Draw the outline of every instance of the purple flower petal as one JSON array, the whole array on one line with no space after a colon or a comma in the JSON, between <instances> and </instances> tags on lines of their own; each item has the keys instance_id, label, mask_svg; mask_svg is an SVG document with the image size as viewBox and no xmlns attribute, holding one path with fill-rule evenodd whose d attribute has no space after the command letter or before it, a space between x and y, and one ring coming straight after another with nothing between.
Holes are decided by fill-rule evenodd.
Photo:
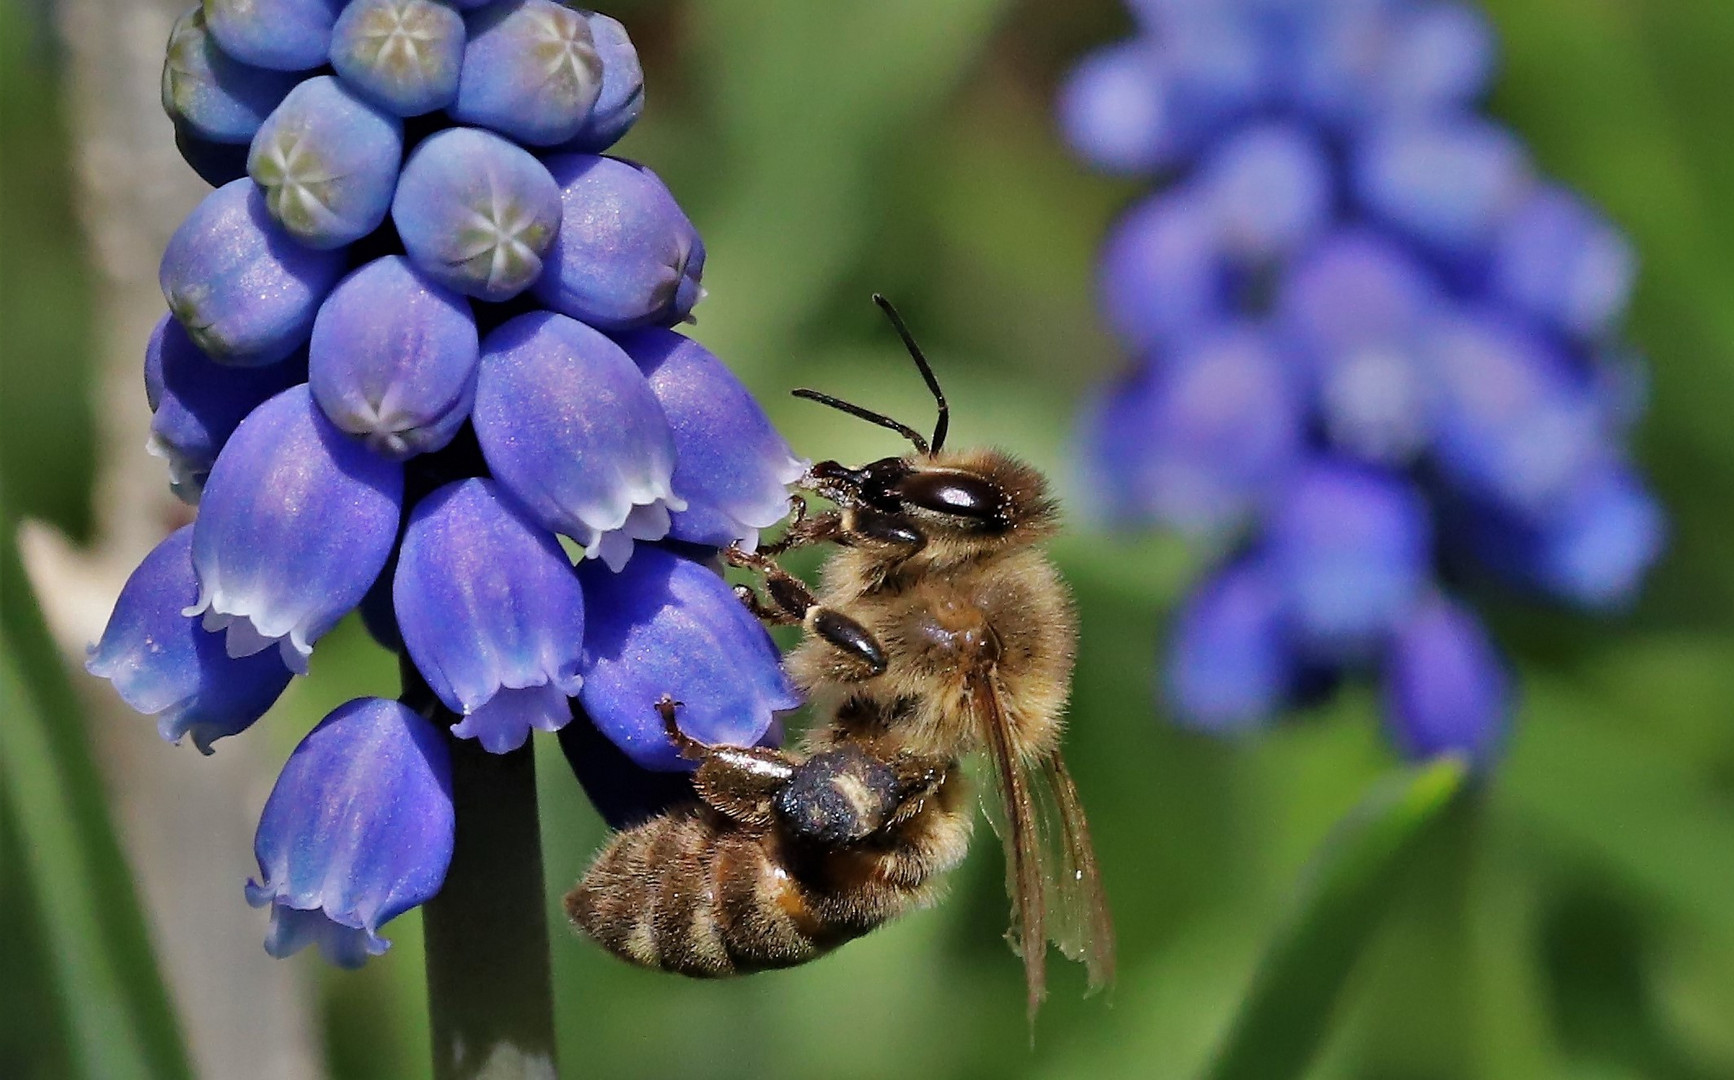
<instances>
[{"instance_id":1,"label":"purple flower petal","mask_svg":"<svg viewBox=\"0 0 1734 1080\"><path fill-rule=\"evenodd\" d=\"M1629 465L1610 464L1593 471L1542 520L1527 519L1498 506L1472 505L1455 523L1457 536L1483 565L1512 582L1589 609L1616 610L1631 604L1645 575L1665 547L1668 526L1663 510Z\"/></svg>"},{"instance_id":2,"label":"purple flower petal","mask_svg":"<svg viewBox=\"0 0 1734 1080\"><path fill-rule=\"evenodd\" d=\"M1498 502L1517 513L1539 519L1547 517L1590 472L1604 464L1611 449L1606 443L1607 421L1593 385L1573 371L1570 361L1546 341L1493 312L1472 312L1437 324L1428 335L1432 364L1441 388L1440 433L1435 451L1441 473L1469 494Z\"/></svg>"},{"instance_id":3,"label":"purple flower petal","mask_svg":"<svg viewBox=\"0 0 1734 1080\"><path fill-rule=\"evenodd\" d=\"M1539 579L1555 593L1587 607L1608 609L1626 606L1633 601L1644 576L1665 548L1668 522L1660 505L1638 477L1626 469L1607 469L1577 493L1564 510L1541 530L1535 561Z\"/></svg>"},{"instance_id":4,"label":"purple flower petal","mask_svg":"<svg viewBox=\"0 0 1734 1080\"><path fill-rule=\"evenodd\" d=\"M1135 38L1110 45L1086 56L1072 71L1061 91L1058 106L1063 131L1074 149L1089 162L1110 172L1134 174L1151 172L1171 162L1178 150L1166 71L1155 48L1145 39Z\"/></svg>"},{"instance_id":5,"label":"purple flower petal","mask_svg":"<svg viewBox=\"0 0 1734 1080\"><path fill-rule=\"evenodd\" d=\"M353 968L390 946L378 933L383 924L434 896L442 885L453 851L455 819L452 803L449 754L442 734L422 717L395 701L360 697L334 710L300 743L285 765L266 804L254 843L260 876L245 887L250 905L272 908L266 948L273 956L284 957L315 943L329 961Z\"/></svg>"},{"instance_id":6,"label":"purple flower petal","mask_svg":"<svg viewBox=\"0 0 1734 1080\"><path fill-rule=\"evenodd\" d=\"M1225 534L1243 525L1262 507L1293 468L1302 447L1302 402L1289 360L1266 334L1250 327L1230 327L1177 352L1168 363L1147 367L1111 391L1087 425L1091 432L1086 449L1089 470L1102 493L1099 501L1116 515L1147 518L1198 536Z\"/></svg>"},{"instance_id":7,"label":"purple flower petal","mask_svg":"<svg viewBox=\"0 0 1734 1080\"><path fill-rule=\"evenodd\" d=\"M1266 567L1254 560L1234 564L1206 580L1189 598L1174 624L1162 678L1165 695L1179 724L1215 734L1244 732L1264 725L1284 704L1297 664L1285 635L1282 598Z\"/></svg>"},{"instance_id":8,"label":"purple flower petal","mask_svg":"<svg viewBox=\"0 0 1734 1080\"><path fill-rule=\"evenodd\" d=\"M192 526L184 526L158 544L126 581L99 643L92 648L85 667L91 674L111 681L120 697L139 712L158 715L158 730L165 740L175 743L188 734L201 753L209 754L214 740L244 731L273 705L292 676L277 655L265 653L238 659L227 656L221 635L204 632L197 619L182 612L197 599L198 589L191 558Z\"/></svg>"},{"instance_id":9,"label":"purple flower petal","mask_svg":"<svg viewBox=\"0 0 1734 1080\"><path fill-rule=\"evenodd\" d=\"M653 328L628 333L616 340L643 371L669 422L677 455L672 485L688 507L671 515L671 538L720 548L739 541L747 550L757 547L759 532L786 517L791 506L787 486L805 473L808 462L796 457L750 393L720 360L694 341L667 329Z\"/></svg>"},{"instance_id":10,"label":"purple flower petal","mask_svg":"<svg viewBox=\"0 0 1734 1080\"><path fill-rule=\"evenodd\" d=\"M1469 4L1450 1L1420 4L1402 12L1392 30L1380 90L1369 103L1388 115L1438 114L1468 105L1483 93L1492 76L1496 47L1484 14Z\"/></svg>"},{"instance_id":11,"label":"purple flower petal","mask_svg":"<svg viewBox=\"0 0 1734 1080\"><path fill-rule=\"evenodd\" d=\"M374 454L330 424L315 406L305 385L281 393L257 408L238 426L212 467L193 534L193 558L200 586L197 601L185 610L188 615L203 615L207 631L226 630L228 654L242 657L277 645L290 669L303 674L314 642L358 604L383 567L396 539L403 489L402 466Z\"/></svg>"},{"instance_id":12,"label":"purple flower petal","mask_svg":"<svg viewBox=\"0 0 1734 1080\"><path fill-rule=\"evenodd\" d=\"M578 692L580 651L584 633L584 601L574 569L552 534L533 524L486 479L468 479L439 489L416 505L403 540L393 587L397 624L411 658L442 702L465 718L452 730L461 737L476 737L488 751L501 753L521 746L532 729L556 731L571 717L565 698Z\"/></svg>"},{"instance_id":13,"label":"purple flower petal","mask_svg":"<svg viewBox=\"0 0 1734 1080\"><path fill-rule=\"evenodd\" d=\"M635 540L656 540L668 534L670 512L687 508L671 487L676 453L668 422L647 381L626 352L599 332L566 316L541 311L517 317L491 332L483 343L473 416L478 440L495 478L542 526L568 536L584 547L587 558L601 558L617 570L631 556Z\"/></svg>"},{"instance_id":14,"label":"purple flower petal","mask_svg":"<svg viewBox=\"0 0 1734 1080\"><path fill-rule=\"evenodd\" d=\"M526 289L543 273L545 256L561 223L560 191L547 169L524 149L490 132L455 127L426 138L411 154L402 171L390 212L410 259L431 278L459 292L488 301L507 300Z\"/></svg>"},{"instance_id":15,"label":"purple flower petal","mask_svg":"<svg viewBox=\"0 0 1734 1080\"><path fill-rule=\"evenodd\" d=\"M603 62L596 49L589 23L581 13L552 0L502 0L470 15L457 97L449 112L458 122L492 128L528 145L545 146L566 142L580 131L603 90Z\"/></svg>"},{"instance_id":16,"label":"purple flower petal","mask_svg":"<svg viewBox=\"0 0 1734 1080\"><path fill-rule=\"evenodd\" d=\"M1607 332L1623 316L1636 272L1636 255L1623 235L1572 193L1557 187L1543 187L1521 205L1502 226L1495 241L1491 274L1493 291L1514 306L1577 338L1594 338Z\"/></svg>"},{"instance_id":17,"label":"purple flower petal","mask_svg":"<svg viewBox=\"0 0 1734 1080\"><path fill-rule=\"evenodd\" d=\"M1508 131L1481 120L1459 119L1395 124L1367 138L1357 150L1353 167L1353 185L1368 210L1424 245L1451 259L1470 258L1486 250L1502 220L1520 204L1533 183L1530 161L1522 143Z\"/></svg>"},{"instance_id":18,"label":"purple flower petal","mask_svg":"<svg viewBox=\"0 0 1734 1080\"><path fill-rule=\"evenodd\" d=\"M306 380L305 356L297 356L258 368L218 364L198 349L172 315L165 315L154 331L147 350L147 378L156 384L148 394L153 413L148 451L168 461L172 488L183 501L196 504L215 459L238 424L258 405L278 393Z\"/></svg>"},{"instance_id":19,"label":"purple flower petal","mask_svg":"<svg viewBox=\"0 0 1734 1080\"><path fill-rule=\"evenodd\" d=\"M701 239L664 184L649 170L629 162L591 155L566 155L549 158L546 163L561 191L561 226L547 259L548 269L534 285L535 295L549 307L603 330L620 331L648 325L671 325L686 319L702 295L700 281L706 253Z\"/></svg>"},{"instance_id":20,"label":"purple flower petal","mask_svg":"<svg viewBox=\"0 0 1734 1080\"><path fill-rule=\"evenodd\" d=\"M1483 626L1469 610L1436 595L1422 603L1397 627L1386 662L1384 695L1387 726L1400 751L1410 759L1424 760L1447 754L1459 755L1478 768L1488 766L1498 751L1510 719L1511 704L1507 673Z\"/></svg>"},{"instance_id":21,"label":"purple flower petal","mask_svg":"<svg viewBox=\"0 0 1734 1080\"><path fill-rule=\"evenodd\" d=\"M1219 222L1204 199L1184 193L1168 193L1142 202L1126 213L1112 228L1104 244L1098 271L1098 291L1107 322L1132 352L1139 353L1184 340L1189 335L1229 317L1231 281L1226 245Z\"/></svg>"},{"instance_id":22,"label":"purple flower petal","mask_svg":"<svg viewBox=\"0 0 1734 1080\"><path fill-rule=\"evenodd\" d=\"M226 53L245 63L276 70L301 71L322 66L328 57L332 26L345 0L202 0L210 31Z\"/></svg>"},{"instance_id":23,"label":"purple flower petal","mask_svg":"<svg viewBox=\"0 0 1734 1080\"><path fill-rule=\"evenodd\" d=\"M1326 433L1337 448L1375 463L1404 465L1429 444L1438 424L1439 388L1427 342L1429 320L1440 301L1438 290L1426 271L1399 247L1368 231L1341 231L1320 244L1287 272L1278 301L1279 320L1293 337L1312 370Z\"/></svg>"},{"instance_id":24,"label":"purple flower petal","mask_svg":"<svg viewBox=\"0 0 1734 1080\"><path fill-rule=\"evenodd\" d=\"M236 61L221 51L207 31L202 4L193 6L178 19L171 33L161 79L163 109L176 124L206 141L231 144L249 142L266 117L299 81L299 75L253 67Z\"/></svg>"},{"instance_id":25,"label":"purple flower petal","mask_svg":"<svg viewBox=\"0 0 1734 1080\"><path fill-rule=\"evenodd\" d=\"M589 26L593 43L603 71L600 93L577 133L556 148L562 153L602 153L626 134L641 114L644 102L643 74L637 53L623 25L613 18L592 11L580 13Z\"/></svg>"},{"instance_id":26,"label":"purple flower petal","mask_svg":"<svg viewBox=\"0 0 1734 1080\"><path fill-rule=\"evenodd\" d=\"M1409 612L1430 575L1432 534L1426 503L1410 483L1399 475L1331 460L1319 460L1290 479L1272 510L1265 536L1272 574L1283 596L1286 615L1301 647L1314 657L1332 662L1367 657Z\"/></svg>"},{"instance_id":27,"label":"purple flower petal","mask_svg":"<svg viewBox=\"0 0 1734 1080\"><path fill-rule=\"evenodd\" d=\"M370 263L346 277L325 301L316 318L309 349L309 375L312 394L327 417L343 431L364 438L371 449L396 460L447 446L469 415L474 393L480 341L469 305L462 296L426 278L403 256L386 256Z\"/></svg>"},{"instance_id":28,"label":"purple flower petal","mask_svg":"<svg viewBox=\"0 0 1734 1080\"><path fill-rule=\"evenodd\" d=\"M176 230L165 249L159 269L159 281L170 308L196 344L218 362L245 365L269 364L284 358L307 342L318 305L343 271L342 252L312 250L296 242L271 219L263 196L249 179L232 181L209 194Z\"/></svg>"},{"instance_id":29,"label":"purple flower petal","mask_svg":"<svg viewBox=\"0 0 1734 1080\"><path fill-rule=\"evenodd\" d=\"M1273 121L1241 128L1215 149L1202 164L1198 184L1217 221L1223 244L1240 259L1251 263L1270 260L1292 254L1324 227L1333 207L1333 172L1325 147L1300 124Z\"/></svg>"},{"instance_id":30,"label":"purple flower petal","mask_svg":"<svg viewBox=\"0 0 1734 1080\"><path fill-rule=\"evenodd\" d=\"M371 233L383 222L390 207L403 151L402 120L359 97L335 76L319 76L299 84L266 120L253 139L248 162L248 173L264 192L271 217L302 244L319 249L340 248Z\"/></svg>"},{"instance_id":31,"label":"purple flower petal","mask_svg":"<svg viewBox=\"0 0 1734 1080\"><path fill-rule=\"evenodd\" d=\"M1171 5L1160 17L1154 18L1146 39L1154 43L1164 70L1167 138L1179 153L1192 154L1224 125L1249 115L1271 101L1278 88L1276 54L1250 12L1219 3Z\"/></svg>"},{"instance_id":32,"label":"purple flower petal","mask_svg":"<svg viewBox=\"0 0 1734 1080\"><path fill-rule=\"evenodd\" d=\"M449 5L432 0L353 0L340 14L333 27L330 62L338 74L360 94L396 115L407 117L421 115L449 105L456 97L465 40L465 26L462 17Z\"/></svg>"},{"instance_id":33,"label":"purple flower petal","mask_svg":"<svg viewBox=\"0 0 1734 1080\"><path fill-rule=\"evenodd\" d=\"M587 614L581 702L599 730L641 767L664 771L690 768L692 763L679 757L667 737L655 703L666 693L683 703L676 716L683 732L712 744L753 745L769 730L775 712L798 707L800 699L780 666L780 658L768 635L713 569L656 547L644 546L619 574L591 561L579 567Z\"/></svg>"}]
</instances>

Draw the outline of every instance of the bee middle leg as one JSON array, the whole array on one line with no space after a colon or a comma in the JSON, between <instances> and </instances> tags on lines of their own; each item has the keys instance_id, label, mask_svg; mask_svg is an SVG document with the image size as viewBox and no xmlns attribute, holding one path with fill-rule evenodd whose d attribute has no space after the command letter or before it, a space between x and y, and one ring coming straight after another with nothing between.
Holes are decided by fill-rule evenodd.
<instances>
[{"instance_id":1,"label":"bee middle leg","mask_svg":"<svg viewBox=\"0 0 1734 1080\"><path fill-rule=\"evenodd\" d=\"M765 577L765 599L761 599L749 586L737 586L736 593L755 615L774 625L802 625L813 635L827 642L844 654L863 677L878 675L886 669L887 657L882 645L860 622L836 610L820 605L805 582L786 571L771 558L759 552L746 552L735 545L723 550L723 557L730 565L757 571Z\"/></svg>"},{"instance_id":2,"label":"bee middle leg","mask_svg":"<svg viewBox=\"0 0 1734 1080\"><path fill-rule=\"evenodd\" d=\"M762 600L750 586L737 586L735 592L756 616L775 625L798 625L817 602L805 582L786 571L764 550L748 552L735 544L721 551L722 559L730 566L754 571L763 576L765 583L765 596Z\"/></svg>"}]
</instances>

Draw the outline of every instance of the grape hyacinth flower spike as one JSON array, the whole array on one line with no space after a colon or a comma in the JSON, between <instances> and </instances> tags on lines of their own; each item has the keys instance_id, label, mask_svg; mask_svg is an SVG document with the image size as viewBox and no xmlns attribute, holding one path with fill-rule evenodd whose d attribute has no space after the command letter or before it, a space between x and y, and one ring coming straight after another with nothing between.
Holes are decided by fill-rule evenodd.
<instances>
[{"instance_id":1,"label":"grape hyacinth flower spike","mask_svg":"<svg viewBox=\"0 0 1734 1080\"><path fill-rule=\"evenodd\" d=\"M1621 232L1576 194L1540 179L1522 139L1479 112L1493 69L1494 34L1479 11L1459 0L1284 4L1231 0L1205 4L1132 2L1137 34L1084 57L1060 93L1058 121L1077 153L1105 172L1165 179L1112 225L1099 255L1098 290L1104 318L1132 356L1131 370L1092 396L1079 428L1083 501L1114 527L1165 526L1208 544L1219 559L1180 610L1161 668L1160 695L1178 724L1215 733L1247 732L1361 674L1379 679L1390 740L1406 758L1455 754L1486 770L1504 747L1517 691L1473 605L1477 595L1502 587L1596 611L1627 605L1665 542L1665 517L1622 443L1634 417L1634 355L1618 338L1636 261Z\"/></svg>"},{"instance_id":2,"label":"grape hyacinth flower spike","mask_svg":"<svg viewBox=\"0 0 1734 1080\"><path fill-rule=\"evenodd\" d=\"M804 467L721 359L674 331L703 295L704 243L671 192L647 167L600 155L626 133L644 108L643 72L625 26L550 0L205 0L177 21L163 66L162 97L184 160L213 188L167 243L158 272L168 308L144 353L152 451L168 460L168 481L198 516L152 550L128 581L87 666L174 742L186 735L202 751L260 721L328 632L357 608L380 643L397 654L401 685L338 707L300 740L264 806L246 900L270 911L265 948L282 957L313 943L332 963L353 967L386 950L382 929L395 916L423 904L436 1055L517 1059L551 1076L554 1040L531 739L556 730L579 778L608 815L690 794L689 762L672 753L653 702L669 694L687 702L680 723L708 742L774 742L777 714L798 704L773 643L715 569L719 548L753 544L789 511L788 485Z\"/></svg>"}]
</instances>

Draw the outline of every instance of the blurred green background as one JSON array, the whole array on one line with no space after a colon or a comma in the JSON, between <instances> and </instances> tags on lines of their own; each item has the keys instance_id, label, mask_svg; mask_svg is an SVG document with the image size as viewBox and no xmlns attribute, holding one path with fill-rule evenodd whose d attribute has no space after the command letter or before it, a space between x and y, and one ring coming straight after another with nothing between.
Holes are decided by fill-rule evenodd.
<instances>
[{"instance_id":1,"label":"blurred green background","mask_svg":"<svg viewBox=\"0 0 1734 1080\"><path fill-rule=\"evenodd\" d=\"M1508 762L1425 831L1403 873L1379 879L1390 916L1349 937L1363 949L1309 1076L1375 1079L1734 1077L1734 559L1734 198L1734 7L1725 0L1490 0L1504 55L1492 109L1528 139L1542 169L1600 202L1633 237L1643 262L1630 332L1653 363L1652 407L1638 449L1673 517L1673 544L1636 611L1615 623L1513 606L1493 611L1494 628L1521 670L1523 704ZM896 451L888 436L787 398L786 388L808 384L904 417L931 407L867 294L893 296L941 370L955 409L955 443L999 442L1064 478L1071 409L1081 390L1121 362L1091 309L1092 254L1108 220L1136 188L1088 174L1057 141L1049 113L1055 82L1081 50L1124 33L1129 19L1112 0L1012 3L1001 0L623 0L603 7L627 23L645 59L647 116L619 150L663 174L708 241L707 299L695 332L749 381L801 453L850 460ZM948 901L799 970L706 985L630 970L555 926L554 965L564 1073L608 1077L1180 1077L1200 1074L1293 906L1297 880L1334 822L1395 767L1363 691L1250 745L1220 745L1167 728L1151 703L1149 679L1162 621L1195 564L1174 542L1101 538L1074 530L1057 548L1081 601L1084 630L1068 753L1090 814L1119 929L1120 981L1108 996L1082 999L1082 973L1062 964L1030 1047L1019 964L1000 939L1006 911L996 846L983 832ZM8 532L27 514L84 537L91 524L91 283L73 209L60 69L48 9L11 0L0 11L0 484ZM70 1076L81 998L65 950L81 946L42 878L59 854L37 850L16 768L0 813L0 1076ZM320 1056L332 1077L389 1080L427 1075L419 925L414 912L389 927L394 949L356 974L318 968ZM323 711L352 695L392 690L393 660L346 624L259 732L280 760ZM105 908L126 909L125 867L102 842L101 786L64 693L34 690L48 752L62 763L69 841L97 842ZM550 916L604 833L549 741L539 757ZM37 679L51 666L10 553L6 555L8 678ZM116 960L120 980L150 977L143 955ZM199 759L184 753L185 784L199 784ZM22 708L9 683L0 725Z\"/></svg>"}]
</instances>

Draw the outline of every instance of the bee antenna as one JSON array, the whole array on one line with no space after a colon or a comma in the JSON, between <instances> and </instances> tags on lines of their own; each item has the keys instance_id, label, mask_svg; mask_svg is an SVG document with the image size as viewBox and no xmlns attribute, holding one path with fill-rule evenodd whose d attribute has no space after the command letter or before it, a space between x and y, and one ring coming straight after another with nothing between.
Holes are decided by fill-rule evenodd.
<instances>
[{"instance_id":1,"label":"bee antenna","mask_svg":"<svg viewBox=\"0 0 1734 1080\"><path fill-rule=\"evenodd\" d=\"M938 415L931 442L931 453L937 453L943 448L949 425L949 408L941 387L926 357L915 341L893 304L883 294L873 293L872 301L886 314L920 372L937 404ZM917 442L923 452L927 452L925 445Z\"/></svg>"},{"instance_id":2,"label":"bee antenna","mask_svg":"<svg viewBox=\"0 0 1734 1080\"><path fill-rule=\"evenodd\" d=\"M792 391L793 396L828 406L879 426L895 431L911 442L920 453L930 454L929 443L919 432L887 416L810 388L800 388Z\"/></svg>"}]
</instances>

